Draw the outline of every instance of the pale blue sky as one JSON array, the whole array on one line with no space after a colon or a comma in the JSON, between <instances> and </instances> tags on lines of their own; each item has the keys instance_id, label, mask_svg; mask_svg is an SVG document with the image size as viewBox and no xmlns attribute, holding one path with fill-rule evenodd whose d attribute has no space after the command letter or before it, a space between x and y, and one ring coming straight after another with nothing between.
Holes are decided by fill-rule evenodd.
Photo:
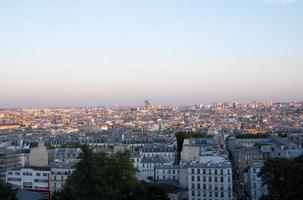
<instances>
[{"instance_id":1,"label":"pale blue sky","mask_svg":"<svg viewBox=\"0 0 303 200\"><path fill-rule=\"evenodd\" d=\"M0 107L82 106L117 105L142 105L145 99L150 99L151 103L164 104L189 104L198 102L267 100L282 101L303 99L303 4L301 0L103 0L48 0L11 0L0 2Z\"/></svg>"}]
</instances>

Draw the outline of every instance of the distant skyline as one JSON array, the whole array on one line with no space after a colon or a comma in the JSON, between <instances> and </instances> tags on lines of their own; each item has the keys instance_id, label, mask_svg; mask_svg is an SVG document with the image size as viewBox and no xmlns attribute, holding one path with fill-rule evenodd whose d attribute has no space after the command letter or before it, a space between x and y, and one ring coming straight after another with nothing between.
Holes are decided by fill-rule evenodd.
<instances>
[{"instance_id":1,"label":"distant skyline","mask_svg":"<svg viewBox=\"0 0 303 200\"><path fill-rule=\"evenodd\" d=\"M39 1L29 0L23 1L0 1L0 108L25 107L59 107L92 106L122 106L143 105L146 98L152 103L166 105L183 105L194 104L202 101L208 103L230 101L242 102L271 100L276 101L303 101L303 0L297 0L131 0L49 0Z\"/></svg>"}]
</instances>

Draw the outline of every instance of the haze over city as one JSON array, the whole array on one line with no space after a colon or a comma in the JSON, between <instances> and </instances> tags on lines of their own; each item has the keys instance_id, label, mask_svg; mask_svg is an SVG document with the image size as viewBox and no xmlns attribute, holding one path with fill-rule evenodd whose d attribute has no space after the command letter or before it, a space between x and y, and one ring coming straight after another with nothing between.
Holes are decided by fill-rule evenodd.
<instances>
[{"instance_id":1,"label":"haze over city","mask_svg":"<svg viewBox=\"0 0 303 200\"><path fill-rule=\"evenodd\" d=\"M150 99L152 103L167 105L182 105L202 102L235 101L240 102L273 100L274 101L298 101L303 99L303 38L303 3L299 0L256 0L160 1L137 0L129 1L116 0L110 1L4 1L0 2L0 45L0 108L17 107L86 106L129 105L142 105L145 99Z\"/></svg>"}]
</instances>

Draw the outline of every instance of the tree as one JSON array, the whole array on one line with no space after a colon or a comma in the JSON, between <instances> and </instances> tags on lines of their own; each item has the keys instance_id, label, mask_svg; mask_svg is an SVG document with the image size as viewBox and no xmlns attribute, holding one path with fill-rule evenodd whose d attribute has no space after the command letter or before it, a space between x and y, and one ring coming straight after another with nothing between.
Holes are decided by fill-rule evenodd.
<instances>
[{"instance_id":1,"label":"tree","mask_svg":"<svg viewBox=\"0 0 303 200\"><path fill-rule=\"evenodd\" d=\"M134 167L130 159L130 152L119 152L116 154L94 153L86 146L82 147L81 161L76 166L76 170L67 181L62 191L54 193L53 200L84 200L88 199L93 200L156 200L166 200L162 197L167 194L163 188L146 188L145 185L138 181L135 175L137 171ZM156 198L151 198L152 195Z\"/></svg>"},{"instance_id":2,"label":"tree","mask_svg":"<svg viewBox=\"0 0 303 200\"><path fill-rule=\"evenodd\" d=\"M16 195L16 194L9 185L5 183L0 181L0 200L17 200Z\"/></svg>"},{"instance_id":3,"label":"tree","mask_svg":"<svg viewBox=\"0 0 303 200\"><path fill-rule=\"evenodd\" d=\"M303 156L295 159L291 159L281 158L270 159L265 162L264 166L259 174L263 181L263 183L267 185L269 193L267 196L263 197L263 199L284 200L292 199L293 200L298 200L303 199L303 195L301 191L303 190L303 184L302 186L303 178Z\"/></svg>"},{"instance_id":4,"label":"tree","mask_svg":"<svg viewBox=\"0 0 303 200\"><path fill-rule=\"evenodd\" d=\"M145 196L146 197L145 200L169 200L169 199L167 195L167 189L168 189L166 185L162 184L150 183L143 183L144 190Z\"/></svg>"}]
</instances>

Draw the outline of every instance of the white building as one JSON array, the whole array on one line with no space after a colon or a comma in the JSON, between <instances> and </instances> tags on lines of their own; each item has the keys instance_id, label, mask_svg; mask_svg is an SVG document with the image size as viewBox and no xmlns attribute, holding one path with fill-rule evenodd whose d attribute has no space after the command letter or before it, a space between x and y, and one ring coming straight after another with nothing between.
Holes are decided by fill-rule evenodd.
<instances>
[{"instance_id":1,"label":"white building","mask_svg":"<svg viewBox=\"0 0 303 200\"><path fill-rule=\"evenodd\" d=\"M266 185L262 185L263 183L261 177L258 176L258 174L261 170L264 164L264 161L254 161L251 165L248 172L248 192L251 199L252 200L259 200L263 195L267 195L268 193L267 187Z\"/></svg>"},{"instance_id":2,"label":"white building","mask_svg":"<svg viewBox=\"0 0 303 200\"><path fill-rule=\"evenodd\" d=\"M187 179L188 173L188 166L186 165L175 165L169 164L167 165L156 165L155 170L155 180L158 181L168 183L176 184L181 186L185 188L187 188L188 184L188 177Z\"/></svg>"},{"instance_id":3,"label":"white building","mask_svg":"<svg viewBox=\"0 0 303 200\"><path fill-rule=\"evenodd\" d=\"M7 170L7 175L6 182L12 185L16 186L21 189L25 189L26 190L39 192L43 193L49 197L50 193L51 172L49 167L25 167L23 168L18 168Z\"/></svg>"},{"instance_id":4,"label":"white building","mask_svg":"<svg viewBox=\"0 0 303 200\"><path fill-rule=\"evenodd\" d=\"M213 155L219 155L220 153L219 145L217 141L211 138L191 138L189 139L185 139L183 144L183 148L181 154L181 162L185 163L198 162L196 161L203 162L204 162L209 159L214 159ZM205 157L207 156L211 157L209 158Z\"/></svg>"},{"instance_id":5,"label":"white building","mask_svg":"<svg viewBox=\"0 0 303 200\"><path fill-rule=\"evenodd\" d=\"M149 157L137 158L139 162L134 163L134 164L138 169L139 173L138 171L137 178L140 180L147 180L151 178L154 179L155 177L155 169L157 165L172 165L173 163L173 161L169 159L167 159L163 157L157 156L152 156L154 157Z\"/></svg>"},{"instance_id":6,"label":"white building","mask_svg":"<svg viewBox=\"0 0 303 200\"><path fill-rule=\"evenodd\" d=\"M229 200L233 199L232 188L232 173L231 164L228 160L223 162L215 163L216 162L200 163L195 163L191 164L188 168L188 199L191 200Z\"/></svg>"},{"instance_id":7,"label":"white building","mask_svg":"<svg viewBox=\"0 0 303 200\"><path fill-rule=\"evenodd\" d=\"M172 160L176 159L175 158L176 152L176 147L173 145L160 144L156 143L157 144L150 144L144 145L141 152L140 151L140 156L143 157L152 157L157 156Z\"/></svg>"},{"instance_id":8,"label":"white building","mask_svg":"<svg viewBox=\"0 0 303 200\"><path fill-rule=\"evenodd\" d=\"M51 190L52 192L60 190L66 182L66 181L71 175L75 170L75 166L76 162L70 162L66 163L55 163L51 164Z\"/></svg>"}]
</instances>

